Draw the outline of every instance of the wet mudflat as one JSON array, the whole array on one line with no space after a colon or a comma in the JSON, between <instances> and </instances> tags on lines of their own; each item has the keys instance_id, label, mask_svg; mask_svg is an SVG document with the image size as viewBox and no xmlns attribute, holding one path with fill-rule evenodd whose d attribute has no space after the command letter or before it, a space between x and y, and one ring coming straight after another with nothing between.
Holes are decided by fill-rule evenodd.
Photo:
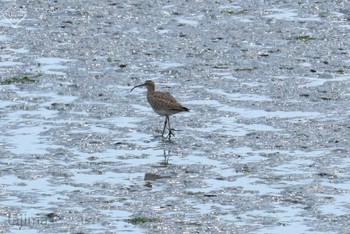
<instances>
[{"instance_id":1,"label":"wet mudflat","mask_svg":"<svg viewBox=\"0 0 350 234\"><path fill-rule=\"evenodd\" d=\"M128 1L121 3L110 1L62 1L44 2L6 1L1 8L0 35L0 232L11 233L348 233L350 217L350 165L349 84L350 52L349 48L350 6L349 1L289 1L231 1L156 2ZM172 126L177 130L171 141L164 141L159 136L164 119L153 112L146 101L145 90L141 89L129 93L132 86L142 83L151 78L159 90L171 92L191 112L171 117Z\"/></svg>"}]
</instances>

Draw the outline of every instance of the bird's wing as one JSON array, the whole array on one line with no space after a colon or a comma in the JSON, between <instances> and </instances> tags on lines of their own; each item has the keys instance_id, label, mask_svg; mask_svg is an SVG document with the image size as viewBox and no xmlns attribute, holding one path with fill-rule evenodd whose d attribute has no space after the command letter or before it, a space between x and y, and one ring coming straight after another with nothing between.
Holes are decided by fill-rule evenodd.
<instances>
[{"instance_id":1,"label":"bird's wing","mask_svg":"<svg viewBox=\"0 0 350 234\"><path fill-rule=\"evenodd\" d=\"M159 108L162 109L177 110L181 110L182 108L182 106L170 93L156 92L152 94L154 100L153 101L157 103L153 103Z\"/></svg>"},{"instance_id":2,"label":"bird's wing","mask_svg":"<svg viewBox=\"0 0 350 234\"><path fill-rule=\"evenodd\" d=\"M156 92L152 94L154 97L156 99L162 102L177 103L178 103L176 99L169 93L157 92Z\"/></svg>"}]
</instances>

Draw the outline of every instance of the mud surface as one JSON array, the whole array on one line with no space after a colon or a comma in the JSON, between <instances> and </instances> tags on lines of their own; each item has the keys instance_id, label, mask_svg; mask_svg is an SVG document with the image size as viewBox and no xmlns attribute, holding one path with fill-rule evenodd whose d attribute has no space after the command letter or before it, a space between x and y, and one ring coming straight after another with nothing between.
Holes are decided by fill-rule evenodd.
<instances>
[{"instance_id":1,"label":"mud surface","mask_svg":"<svg viewBox=\"0 0 350 234\"><path fill-rule=\"evenodd\" d=\"M19 1L4 1L1 7L0 32L0 231L6 233L349 233L350 205L349 106L350 58L349 53L350 1L188 1L124 1L38 1ZM170 117L172 125L177 131L170 142L159 137L164 119L154 113L147 103L144 88L130 92L131 87L148 79L155 81L159 90L171 92L191 112Z\"/></svg>"}]
</instances>

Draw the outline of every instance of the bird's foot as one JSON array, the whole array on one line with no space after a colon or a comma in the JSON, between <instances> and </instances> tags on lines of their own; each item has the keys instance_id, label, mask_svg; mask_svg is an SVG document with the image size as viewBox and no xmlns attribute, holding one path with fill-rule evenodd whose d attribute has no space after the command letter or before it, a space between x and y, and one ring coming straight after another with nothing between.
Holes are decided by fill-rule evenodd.
<instances>
[{"instance_id":1,"label":"bird's foot","mask_svg":"<svg viewBox=\"0 0 350 234\"><path fill-rule=\"evenodd\" d=\"M168 133L165 138L168 138L169 141L172 135L173 136L175 137L175 136L173 132L173 131L177 131L174 129L170 129ZM163 137L164 137L164 136L163 135Z\"/></svg>"},{"instance_id":2,"label":"bird's foot","mask_svg":"<svg viewBox=\"0 0 350 234\"><path fill-rule=\"evenodd\" d=\"M168 136L169 140L171 136L174 136L175 137L174 133L171 131L177 131L174 129L170 129L169 134L168 132Z\"/></svg>"}]
</instances>

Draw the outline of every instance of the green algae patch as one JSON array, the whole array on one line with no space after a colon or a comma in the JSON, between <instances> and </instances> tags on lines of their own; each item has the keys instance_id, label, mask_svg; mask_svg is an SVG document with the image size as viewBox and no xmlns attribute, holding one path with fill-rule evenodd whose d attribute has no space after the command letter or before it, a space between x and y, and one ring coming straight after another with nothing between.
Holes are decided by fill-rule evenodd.
<instances>
[{"instance_id":1,"label":"green algae patch","mask_svg":"<svg viewBox=\"0 0 350 234\"><path fill-rule=\"evenodd\" d=\"M229 9L227 10L223 10L222 13L227 14L234 15L247 14L248 12L249 11L245 9L239 10L233 10Z\"/></svg>"},{"instance_id":2,"label":"green algae patch","mask_svg":"<svg viewBox=\"0 0 350 234\"><path fill-rule=\"evenodd\" d=\"M301 36L296 36L295 39L301 41L317 40L316 39L316 38L306 35L299 35Z\"/></svg>"},{"instance_id":3,"label":"green algae patch","mask_svg":"<svg viewBox=\"0 0 350 234\"><path fill-rule=\"evenodd\" d=\"M136 217L124 220L127 222L135 225L140 224L142 224L150 222L158 222L159 220L160 219L147 217L141 216L137 217Z\"/></svg>"},{"instance_id":4,"label":"green algae patch","mask_svg":"<svg viewBox=\"0 0 350 234\"><path fill-rule=\"evenodd\" d=\"M36 78L37 78L43 75L41 74L37 74L39 75L31 76L26 75L21 77L17 76L12 77L1 81L0 82L1 85L7 85L19 83L21 84L28 83L33 83L37 81Z\"/></svg>"}]
</instances>

